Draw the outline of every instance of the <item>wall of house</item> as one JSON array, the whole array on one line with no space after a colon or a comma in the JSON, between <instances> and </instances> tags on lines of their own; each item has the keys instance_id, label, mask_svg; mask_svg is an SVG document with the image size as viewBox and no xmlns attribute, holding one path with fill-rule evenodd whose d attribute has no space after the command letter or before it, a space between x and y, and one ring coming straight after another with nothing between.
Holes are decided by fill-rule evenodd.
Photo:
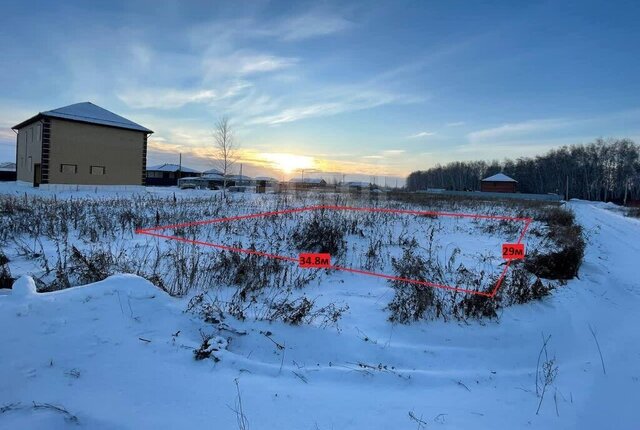
<instances>
[{"instance_id":1,"label":"wall of house","mask_svg":"<svg viewBox=\"0 0 640 430\"><path fill-rule=\"evenodd\" d=\"M177 172L172 172L152 170L147 170L146 175L146 186L174 186L178 185L178 179L184 178L199 177L201 173Z\"/></svg>"},{"instance_id":2,"label":"wall of house","mask_svg":"<svg viewBox=\"0 0 640 430\"><path fill-rule=\"evenodd\" d=\"M509 182L499 181L494 182L482 181L481 184L481 191L486 192L495 192L512 193L517 191L517 183L513 182Z\"/></svg>"},{"instance_id":3,"label":"wall of house","mask_svg":"<svg viewBox=\"0 0 640 430\"><path fill-rule=\"evenodd\" d=\"M19 181L33 182L34 176L34 164L41 164L42 142L42 129L43 125L39 120L32 123L19 129L16 137L17 141L16 158L16 174Z\"/></svg>"},{"instance_id":4,"label":"wall of house","mask_svg":"<svg viewBox=\"0 0 640 430\"><path fill-rule=\"evenodd\" d=\"M146 134L142 132L51 118L51 137L49 167L49 184L123 185L143 185L145 159L146 155Z\"/></svg>"}]
</instances>

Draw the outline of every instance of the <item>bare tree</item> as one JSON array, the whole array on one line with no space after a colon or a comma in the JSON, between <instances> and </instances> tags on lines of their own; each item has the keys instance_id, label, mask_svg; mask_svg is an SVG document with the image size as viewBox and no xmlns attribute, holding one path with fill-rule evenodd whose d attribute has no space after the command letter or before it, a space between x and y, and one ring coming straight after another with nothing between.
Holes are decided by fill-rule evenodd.
<instances>
[{"instance_id":1,"label":"bare tree","mask_svg":"<svg viewBox=\"0 0 640 430\"><path fill-rule=\"evenodd\" d=\"M223 196L226 196L227 177L236 161L237 161L237 145L231 125L230 125L228 117L222 117L217 122L213 133L215 149L215 159L223 175Z\"/></svg>"}]
</instances>

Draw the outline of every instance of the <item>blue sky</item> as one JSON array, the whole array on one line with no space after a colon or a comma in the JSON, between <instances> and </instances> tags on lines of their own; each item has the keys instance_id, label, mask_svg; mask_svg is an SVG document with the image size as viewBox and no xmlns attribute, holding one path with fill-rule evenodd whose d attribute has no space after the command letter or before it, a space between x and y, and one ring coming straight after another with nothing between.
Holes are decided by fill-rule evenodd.
<instances>
[{"instance_id":1,"label":"blue sky","mask_svg":"<svg viewBox=\"0 0 640 430\"><path fill-rule=\"evenodd\" d=\"M15 159L15 136L9 127L41 111L83 101L93 102L154 130L150 143L150 163L175 161L182 151L185 163L197 168L211 167L211 132L216 119L227 114L234 124L247 173L291 176L293 167L312 167L322 171L382 177L404 176L413 170L455 160L492 159L533 155L562 144L585 143L599 137L630 137L640 141L640 7L637 2L560 2L466 1L320 2L125 2L112 1L88 6L83 2L59 2L35 7L28 3L5 4L0 39L3 64L0 68L0 161ZM289 171L281 172L284 158Z\"/></svg>"}]
</instances>

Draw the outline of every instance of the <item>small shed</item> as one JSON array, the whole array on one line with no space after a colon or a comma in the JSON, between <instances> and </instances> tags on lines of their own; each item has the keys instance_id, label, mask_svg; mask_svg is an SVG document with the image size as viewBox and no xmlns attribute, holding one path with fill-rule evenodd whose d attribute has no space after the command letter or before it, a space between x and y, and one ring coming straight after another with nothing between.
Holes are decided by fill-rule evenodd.
<instances>
[{"instance_id":1,"label":"small shed","mask_svg":"<svg viewBox=\"0 0 640 430\"><path fill-rule=\"evenodd\" d=\"M263 176L259 176L254 178L256 186L256 193L265 193L268 187L272 189L278 184L278 180L272 177Z\"/></svg>"},{"instance_id":2,"label":"small shed","mask_svg":"<svg viewBox=\"0 0 640 430\"><path fill-rule=\"evenodd\" d=\"M509 193L513 193L517 192L517 181L510 177L502 173L499 173L486 178L481 181L481 192L494 192Z\"/></svg>"}]
</instances>

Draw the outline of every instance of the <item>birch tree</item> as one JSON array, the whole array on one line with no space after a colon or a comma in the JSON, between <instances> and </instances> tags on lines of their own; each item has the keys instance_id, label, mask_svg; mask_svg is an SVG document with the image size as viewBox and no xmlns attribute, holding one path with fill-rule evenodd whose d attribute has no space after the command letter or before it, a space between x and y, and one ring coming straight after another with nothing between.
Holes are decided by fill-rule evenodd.
<instances>
[{"instance_id":1,"label":"birch tree","mask_svg":"<svg viewBox=\"0 0 640 430\"><path fill-rule=\"evenodd\" d=\"M230 124L228 117L222 117L217 122L213 133L214 143L214 157L219 168L223 175L223 196L226 197L227 179L233 166L236 162L238 158L237 150L238 149L233 130Z\"/></svg>"}]
</instances>

